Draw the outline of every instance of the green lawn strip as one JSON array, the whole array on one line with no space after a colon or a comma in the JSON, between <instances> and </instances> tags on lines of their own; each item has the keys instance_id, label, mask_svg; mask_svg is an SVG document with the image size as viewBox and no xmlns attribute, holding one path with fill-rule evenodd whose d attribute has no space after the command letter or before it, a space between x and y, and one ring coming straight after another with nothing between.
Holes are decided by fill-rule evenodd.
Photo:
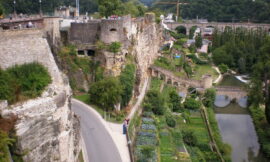
<instances>
[{"instance_id":1,"label":"green lawn strip","mask_svg":"<svg viewBox=\"0 0 270 162\"><path fill-rule=\"evenodd\" d=\"M213 69L211 65L196 65L194 69L194 77L193 75L192 79L199 80L201 79L203 75L207 74L212 75L213 80L215 80L218 76L218 74L215 69Z\"/></svg>"},{"instance_id":2,"label":"green lawn strip","mask_svg":"<svg viewBox=\"0 0 270 162\"><path fill-rule=\"evenodd\" d=\"M89 100L89 94L83 94L79 95L73 96L74 98L79 100L92 107L93 108L104 118L105 114L106 114L106 120L110 122L119 123L123 123L124 119L125 119L125 115L122 114L124 113L120 113L121 115L113 113L114 112L109 112L109 113L105 111L101 108L97 106L90 103Z\"/></svg>"},{"instance_id":3,"label":"green lawn strip","mask_svg":"<svg viewBox=\"0 0 270 162\"><path fill-rule=\"evenodd\" d=\"M170 91L171 92L175 89L177 89L173 86L169 85L165 85L162 92L162 96L163 96L166 102L170 102L169 101L170 96L169 98Z\"/></svg>"},{"instance_id":4,"label":"green lawn strip","mask_svg":"<svg viewBox=\"0 0 270 162\"><path fill-rule=\"evenodd\" d=\"M80 162L84 162L82 150L81 150L79 155L78 160Z\"/></svg>"},{"instance_id":5,"label":"green lawn strip","mask_svg":"<svg viewBox=\"0 0 270 162\"><path fill-rule=\"evenodd\" d=\"M150 90L155 90L159 91L160 89L161 83L162 85L162 80L161 80L157 78L153 78L152 77L151 82Z\"/></svg>"}]
</instances>

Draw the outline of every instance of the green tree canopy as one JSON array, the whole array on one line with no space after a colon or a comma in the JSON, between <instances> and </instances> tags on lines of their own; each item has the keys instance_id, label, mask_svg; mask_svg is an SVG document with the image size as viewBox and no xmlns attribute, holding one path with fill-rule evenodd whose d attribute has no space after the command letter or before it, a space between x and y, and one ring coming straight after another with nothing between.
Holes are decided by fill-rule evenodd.
<instances>
[{"instance_id":1,"label":"green tree canopy","mask_svg":"<svg viewBox=\"0 0 270 162\"><path fill-rule=\"evenodd\" d=\"M146 96L144 100L144 106L145 110L149 110L158 115L163 115L165 111L164 104L165 102L161 95L159 91L155 90L150 90L152 91L147 92Z\"/></svg>"},{"instance_id":2,"label":"green tree canopy","mask_svg":"<svg viewBox=\"0 0 270 162\"><path fill-rule=\"evenodd\" d=\"M208 88L204 94L203 98L204 98L203 100L203 104L207 107L213 107L214 105L214 103L216 95L216 90L214 88L210 88L209 90Z\"/></svg>"},{"instance_id":3,"label":"green tree canopy","mask_svg":"<svg viewBox=\"0 0 270 162\"><path fill-rule=\"evenodd\" d=\"M228 70L229 69L227 65L223 64L219 64L221 65L218 65L218 67L221 73L222 74L226 73Z\"/></svg>"},{"instance_id":4,"label":"green tree canopy","mask_svg":"<svg viewBox=\"0 0 270 162\"><path fill-rule=\"evenodd\" d=\"M122 89L122 88L118 79L117 78L109 77L111 78L106 78L97 82L93 83L90 87L89 92L90 98L90 102L91 102L97 105L106 110L111 110L113 109L115 104L119 103L121 99Z\"/></svg>"},{"instance_id":5,"label":"green tree canopy","mask_svg":"<svg viewBox=\"0 0 270 162\"><path fill-rule=\"evenodd\" d=\"M198 110L199 109L201 105L200 101L198 101L193 98L187 98L185 102L184 103L184 107L191 110Z\"/></svg>"},{"instance_id":6,"label":"green tree canopy","mask_svg":"<svg viewBox=\"0 0 270 162\"><path fill-rule=\"evenodd\" d=\"M120 78L120 82L123 88L123 92L121 96L122 96L121 105L122 107L127 106L132 96L132 92L134 87L135 81L135 71L136 69L134 64L127 64L125 68L121 73Z\"/></svg>"},{"instance_id":7,"label":"green tree canopy","mask_svg":"<svg viewBox=\"0 0 270 162\"><path fill-rule=\"evenodd\" d=\"M98 0L98 7L100 15L103 16L108 17L112 15L122 15L125 8L124 7L123 3L119 0Z\"/></svg>"},{"instance_id":8,"label":"green tree canopy","mask_svg":"<svg viewBox=\"0 0 270 162\"><path fill-rule=\"evenodd\" d=\"M172 111L177 112L181 112L183 108L181 104L181 98L177 93L175 90L173 91L169 94L170 98L171 107Z\"/></svg>"},{"instance_id":9,"label":"green tree canopy","mask_svg":"<svg viewBox=\"0 0 270 162\"><path fill-rule=\"evenodd\" d=\"M197 48L201 48L202 46L202 39L201 34L198 34L195 39L195 45Z\"/></svg>"}]
</instances>

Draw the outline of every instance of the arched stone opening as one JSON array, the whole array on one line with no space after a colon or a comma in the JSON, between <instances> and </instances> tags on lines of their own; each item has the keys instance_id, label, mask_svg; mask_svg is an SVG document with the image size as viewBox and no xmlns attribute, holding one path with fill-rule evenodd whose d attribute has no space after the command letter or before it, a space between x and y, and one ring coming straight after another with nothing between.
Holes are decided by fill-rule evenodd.
<instances>
[{"instance_id":1,"label":"arched stone opening","mask_svg":"<svg viewBox=\"0 0 270 162\"><path fill-rule=\"evenodd\" d=\"M160 74L160 78L161 80L165 80L165 78L166 78L164 74Z\"/></svg>"},{"instance_id":2,"label":"arched stone opening","mask_svg":"<svg viewBox=\"0 0 270 162\"><path fill-rule=\"evenodd\" d=\"M172 80L170 78L167 80L167 84L172 84Z\"/></svg>"},{"instance_id":3,"label":"arched stone opening","mask_svg":"<svg viewBox=\"0 0 270 162\"><path fill-rule=\"evenodd\" d=\"M177 87L178 87L179 83L178 85L178 82L174 82L173 85Z\"/></svg>"},{"instance_id":4,"label":"arched stone opening","mask_svg":"<svg viewBox=\"0 0 270 162\"><path fill-rule=\"evenodd\" d=\"M90 56L95 56L95 50L90 49L88 50L87 51L87 55Z\"/></svg>"},{"instance_id":5,"label":"arched stone opening","mask_svg":"<svg viewBox=\"0 0 270 162\"><path fill-rule=\"evenodd\" d=\"M185 26L181 25L179 26L178 26L174 29L178 32L177 33L181 34L179 33L186 35L187 33L187 28Z\"/></svg>"},{"instance_id":6,"label":"arched stone opening","mask_svg":"<svg viewBox=\"0 0 270 162\"><path fill-rule=\"evenodd\" d=\"M159 72L156 70L154 72L154 77L158 77Z\"/></svg>"}]
</instances>

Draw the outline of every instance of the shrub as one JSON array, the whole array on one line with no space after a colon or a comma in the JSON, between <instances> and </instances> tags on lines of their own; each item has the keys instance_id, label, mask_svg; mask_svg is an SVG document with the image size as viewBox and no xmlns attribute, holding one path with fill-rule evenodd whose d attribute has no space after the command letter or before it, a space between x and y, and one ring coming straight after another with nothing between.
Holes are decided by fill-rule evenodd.
<instances>
[{"instance_id":1,"label":"shrub","mask_svg":"<svg viewBox=\"0 0 270 162\"><path fill-rule=\"evenodd\" d=\"M169 127L175 127L176 123L175 119L171 116L166 116L166 122Z\"/></svg>"},{"instance_id":2,"label":"shrub","mask_svg":"<svg viewBox=\"0 0 270 162\"><path fill-rule=\"evenodd\" d=\"M119 52L121 47L121 43L119 42L112 42L109 46L109 48L108 48L110 52L114 53L118 53Z\"/></svg>"},{"instance_id":3,"label":"shrub","mask_svg":"<svg viewBox=\"0 0 270 162\"><path fill-rule=\"evenodd\" d=\"M196 146L198 142L198 141L196 137L192 131L190 130L186 130L182 132L183 136L183 140L187 145L192 146Z\"/></svg>"},{"instance_id":4,"label":"shrub","mask_svg":"<svg viewBox=\"0 0 270 162\"><path fill-rule=\"evenodd\" d=\"M228 66L224 64L220 64L218 67L221 73L223 74L227 72L229 68Z\"/></svg>"},{"instance_id":5,"label":"shrub","mask_svg":"<svg viewBox=\"0 0 270 162\"><path fill-rule=\"evenodd\" d=\"M30 63L28 64L18 65L12 66L14 67L9 68L5 71L0 70L0 99L4 100L8 100L9 103L13 103L18 101L22 98L33 98L39 96L48 84L51 83L51 79L49 74L46 68L40 64L38 63Z\"/></svg>"}]
</instances>

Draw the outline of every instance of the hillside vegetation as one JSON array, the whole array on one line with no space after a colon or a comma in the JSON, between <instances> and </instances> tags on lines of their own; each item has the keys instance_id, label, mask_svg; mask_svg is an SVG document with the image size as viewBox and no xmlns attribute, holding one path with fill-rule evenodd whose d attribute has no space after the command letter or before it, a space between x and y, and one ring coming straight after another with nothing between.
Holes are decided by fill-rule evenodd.
<instances>
[{"instance_id":1,"label":"hillside vegetation","mask_svg":"<svg viewBox=\"0 0 270 162\"><path fill-rule=\"evenodd\" d=\"M20 101L32 98L34 98L40 95L48 84L51 83L51 78L46 68L40 64L38 63L28 63L30 64L16 65L5 70L0 69L0 100L8 100L9 104L11 104Z\"/></svg>"},{"instance_id":2,"label":"hillside vegetation","mask_svg":"<svg viewBox=\"0 0 270 162\"><path fill-rule=\"evenodd\" d=\"M208 19L209 21L232 22L232 21L236 22L243 21L247 22L249 18L249 20L255 22L270 22L270 4L269 0L254 0L256 1L248 0L193 0L186 1L181 1L190 3L181 7L180 12L181 17L185 19L195 19L196 17ZM176 5L158 5L152 2L152 8L158 8L165 11L175 13L176 11ZM141 1L146 3L144 4L149 4L153 0L142 0ZM170 0L154 0L157 1L162 1L162 2L166 1L173 2Z\"/></svg>"}]
</instances>

